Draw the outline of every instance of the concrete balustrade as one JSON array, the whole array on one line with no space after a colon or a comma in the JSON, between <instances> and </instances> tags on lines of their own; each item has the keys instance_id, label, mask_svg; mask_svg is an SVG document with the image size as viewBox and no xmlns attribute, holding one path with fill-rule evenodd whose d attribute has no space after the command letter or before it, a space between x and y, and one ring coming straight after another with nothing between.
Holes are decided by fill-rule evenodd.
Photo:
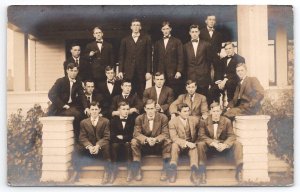
<instances>
[{"instance_id":1,"label":"concrete balustrade","mask_svg":"<svg viewBox=\"0 0 300 192\"><path fill-rule=\"evenodd\" d=\"M237 136L237 140L242 143L243 147L243 159L244 163L243 172L243 180L247 182L269 182L270 178L268 174L269 165L268 164L268 126L267 124L271 116L259 115L254 115L252 116L237 116L234 125L234 130Z\"/></svg>"},{"instance_id":2,"label":"concrete balustrade","mask_svg":"<svg viewBox=\"0 0 300 192\"><path fill-rule=\"evenodd\" d=\"M43 125L42 132L43 133L42 138L43 141L42 146L42 171L41 182L64 182L68 181L70 177L73 172L72 163L72 154L74 147L74 142L73 123L74 117L44 117L39 119Z\"/></svg>"}]
</instances>

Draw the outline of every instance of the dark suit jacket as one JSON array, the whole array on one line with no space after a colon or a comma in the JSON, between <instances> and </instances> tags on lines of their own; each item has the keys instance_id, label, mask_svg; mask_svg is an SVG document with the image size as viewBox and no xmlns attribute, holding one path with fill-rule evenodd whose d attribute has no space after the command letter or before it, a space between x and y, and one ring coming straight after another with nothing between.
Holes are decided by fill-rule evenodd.
<instances>
[{"instance_id":1,"label":"dark suit jacket","mask_svg":"<svg viewBox=\"0 0 300 192\"><path fill-rule=\"evenodd\" d=\"M98 144L101 147L105 145L108 145L110 140L110 124L108 119L101 117L100 116L97 124L96 127L93 126L90 118L85 119L80 122L80 131L79 140L80 144L84 146L85 147L89 145L93 145L94 146Z\"/></svg>"},{"instance_id":2,"label":"dark suit jacket","mask_svg":"<svg viewBox=\"0 0 300 192\"><path fill-rule=\"evenodd\" d=\"M52 104L49 110L50 114L56 114L63 110L63 106L67 104L70 96L70 82L68 78L69 77L65 77L57 79L55 83L49 91L48 96ZM81 103L84 108L88 107L87 106L87 104L84 98L84 95L81 81L77 81L73 84L71 93L72 105L80 107Z\"/></svg>"},{"instance_id":3,"label":"dark suit jacket","mask_svg":"<svg viewBox=\"0 0 300 192\"><path fill-rule=\"evenodd\" d=\"M221 64L215 71L215 81L219 80L223 80L225 76L230 81L238 82L239 80L239 78L236 73L236 68L237 64L241 63L245 63L245 58L237 54L234 54L231 59L227 66L227 61L228 57L227 56L221 59Z\"/></svg>"},{"instance_id":4,"label":"dark suit jacket","mask_svg":"<svg viewBox=\"0 0 300 192\"><path fill-rule=\"evenodd\" d=\"M134 115L129 115L126 121L125 127L123 129L122 121L121 121L119 116L113 116L110 122L111 140L112 143L122 143L131 142L131 141L133 137L133 133L135 122L136 116ZM123 135L123 140L121 140L116 137L118 135Z\"/></svg>"},{"instance_id":5,"label":"dark suit jacket","mask_svg":"<svg viewBox=\"0 0 300 192\"><path fill-rule=\"evenodd\" d=\"M200 39L204 40L210 43L212 48L212 51L215 53L212 55L217 56L214 54L222 52L221 51L222 47L223 38L221 33L215 30L214 31L212 37L210 37L209 32L206 26L200 30Z\"/></svg>"},{"instance_id":6,"label":"dark suit jacket","mask_svg":"<svg viewBox=\"0 0 300 192\"><path fill-rule=\"evenodd\" d=\"M141 111L142 107L142 103L137 94L135 93L130 93L128 97L125 100L122 94L118 95L113 97L111 106L110 115L114 110L115 112L118 108L118 103L122 101L125 101L129 103L129 107L131 108L135 108L140 111Z\"/></svg>"},{"instance_id":7,"label":"dark suit jacket","mask_svg":"<svg viewBox=\"0 0 300 192\"><path fill-rule=\"evenodd\" d=\"M136 43L134 41L133 37L130 35L122 39L120 47L119 66L120 64L119 71L119 72L123 72L127 78L132 79L134 75L142 75L144 76L147 72L151 73L152 71L152 47L151 40L150 36L141 34ZM134 74L135 69L138 74Z\"/></svg>"},{"instance_id":8,"label":"dark suit jacket","mask_svg":"<svg viewBox=\"0 0 300 192\"><path fill-rule=\"evenodd\" d=\"M85 53L87 58L89 58L91 74L92 78L97 81L102 81L106 79L105 72L105 67L109 65L112 66L114 66L114 58L113 54L112 45L111 44L104 41L103 42L101 50L101 53L97 45L96 41L92 41L94 42L89 43L86 47ZM95 51L96 53L94 56L90 57L89 56L90 51Z\"/></svg>"},{"instance_id":9,"label":"dark suit jacket","mask_svg":"<svg viewBox=\"0 0 300 192\"><path fill-rule=\"evenodd\" d=\"M221 116L219 122L217 130L217 140L228 145L231 147L236 139L236 137L233 131L232 124L230 120L228 118ZM208 145L210 145L214 140L214 129L211 115L205 120L201 121L200 126L201 124L199 135L199 139L204 142Z\"/></svg>"},{"instance_id":10,"label":"dark suit jacket","mask_svg":"<svg viewBox=\"0 0 300 192\"><path fill-rule=\"evenodd\" d=\"M83 57L80 57L79 62L79 72L77 76L77 79L83 81L83 82L89 78L90 76L90 72L91 72L90 68L89 61ZM75 59L74 61L73 57L69 57L64 63L63 66L64 70L64 74L67 75L66 73L67 65L70 63L75 63Z\"/></svg>"},{"instance_id":11,"label":"dark suit jacket","mask_svg":"<svg viewBox=\"0 0 300 192\"><path fill-rule=\"evenodd\" d=\"M100 104L101 110L102 108L102 106L104 101L104 97L101 95L103 94L97 93L95 90L92 94L92 102L98 102ZM86 95L84 95L84 98L86 101L88 109L90 106L90 101L88 100ZM102 110L101 111L102 114Z\"/></svg>"},{"instance_id":12,"label":"dark suit jacket","mask_svg":"<svg viewBox=\"0 0 300 192\"><path fill-rule=\"evenodd\" d=\"M211 57L212 59L211 52L211 47L209 43L205 41L201 40L200 40L198 45L196 57L195 56L193 46L191 41L187 42L184 46L184 56L185 64L187 67L187 79L196 81L198 86L203 87L208 86L211 82L211 76L210 78L211 72Z\"/></svg>"},{"instance_id":13,"label":"dark suit jacket","mask_svg":"<svg viewBox=\"0 0 300 192\"><path fill-rule=\"evenodd\" d=\"M153 99L154 101L158 101L158 103L161 107L163 109L164 113L167 113L169 109L170 104L174 101L174 97L173 90L170 88L166 86L163 86L161 90L161 92L158 99L157 100L157 95L155 87L154 86L145 90L143 96L143 102L146 103L144 102L148 99Z\"/></svg>"},{"instance_id":14,"label":"dark suit jacket","mask_svg":"<svg viewBox=\"0 0 300 192\"><path fill-rule=\"evenodd\" d=\"M229 102L228 106L231 108L236 107L241 108L242 112L246 112L248 114L255 114L260 109L261 105L260 103L264 96L264 90L262 86L256 77L250 77L246 76L241 86L240 84L239 84L236 89L233 100ZM238 106L238 100L240 97L240 103Z\"/></svg>"},{"instance_id":15,"label":"dark suit jacket","mask_svg":"<svg viewBox=\"0 0 300 192\"><path fill-rule=\"evenodd\" d=\"M188 94L183 94L179 96L178 97L170 106L169 110L170 114L177 114L177 105L181 103L186 103L191 109L191 115L200 117L204 114L208 115L208 105L205 96L197 93L195 93L194 101L193 103L193 107L191 104L190 98Z\"/></svg>"},{"instance_id":16,"label":"dark suit jacket","mask_svg":"<svg viewBox=\"0 0 300 192\"><path fill-rule=\"evenodd\" d=\"M144 114L140 115L136 118L134 130L133 137L134 138L141 142L142 144L145 143L146 138L148 137L152 137L156 138L159 142L161 142L165 140L169 140L170 136L169 135L168 123L168 119L166 115L160 113L156 113L153 121L153 127L152 131L150 131L149 126L149 121L147 116L145 112Z\"/></svg>"},{"instance_id":17,"label":"dark suit jacket","mask_svg":"<svg viewBox=\"0 0 300 192\"><path fill-rule=\"evenodd\" d=\"M168 41L166 48L165 48L163 39L157 41L154 46L153 64L154 72L158 72L165 73L167 77L167 78L171 78L175 76L176 72L180 72L182 75L184 71L183 56L183 48L182 44L180 40L176 38L171 36Z\"/></svg>"},{"instance_id":18,"label":"dark suit jacket","mask_svg":"<svg viewBox=\"0 0 300 192\"><path fill-rule=\"evenodd\" d=\"M187 141L186 140L186 136L185 127L181 120L179 116L172 118L169 122L169 127L170 137L173 142L177 144L181 147L184 148ZM187 124L189 127L191 132L192 142L194 143L196 142L198 138L198 134L200 126L200 122L199 118L191 116L189 116L187 120Z\"/></svg>"}]
</instances>

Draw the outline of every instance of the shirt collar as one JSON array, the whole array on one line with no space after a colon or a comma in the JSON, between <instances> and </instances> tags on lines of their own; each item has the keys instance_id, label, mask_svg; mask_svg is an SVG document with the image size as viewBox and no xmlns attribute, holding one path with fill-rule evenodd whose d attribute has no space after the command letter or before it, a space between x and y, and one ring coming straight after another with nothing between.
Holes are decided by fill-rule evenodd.
<instances>
[{"instance_id":1,"label":"shirt collar","mask_svg":"<svg viewBox=\"0 0 300 192\"><path fill-rule=\"evenodd\" d=\"M214 31L216 29L212 28L211 28L207 26L207 30L210 31L210 30Z\"/></svg>"},{"instance_id":2,"label":"shirt collar","mask_svg":"<svg viewBox=\"0 0 300 192\"><path fill-rule=\"evenodd\" d=\"M136 33L132 33L132 37L134 38L135 37L139 37L140 35L140 33L134 34Z\"/></svg>"},{"instance_id":3,"label":"shirt collar","mask_svg":"<svg viewBox=\"0 0 300 192\"><path fill-rule=\"evenodd\" d=\"M72 57L76 62L76 60L80 60L80 56L76 58L72 56Z\"/></svg>"},{"instance_id":4,"label":"shirt collar","mask_svg":"<svg viewBox=\"0 0 300 192\"><path fill-rule=\"evenodd\" d=\"M90 119L91 117L91 122L93 122L93 120L98 121L99 120L99 116L97 116L94 120L91 116Z\"/></svg>"},{"instance_id":5,"label":"shirt collar","mask_svg":"<svg viewBox=\"0 0 300 192\"><path fill-rule=\"evenodd\" d=\"M76 79L67 78L69 79L69 82L71 82L75 83L76 81Z\"/></svg>"}]
</instances>

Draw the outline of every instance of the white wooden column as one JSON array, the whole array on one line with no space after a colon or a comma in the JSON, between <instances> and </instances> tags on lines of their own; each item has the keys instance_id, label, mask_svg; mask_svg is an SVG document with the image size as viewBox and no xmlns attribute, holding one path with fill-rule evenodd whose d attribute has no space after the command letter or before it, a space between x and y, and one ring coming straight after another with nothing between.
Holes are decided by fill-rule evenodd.
<instances>
[{"instance_id":1,"label":"white wooden column","mask_svg":"<svg viewBox=\"0 0 300 192\"><path fill-rule=\"evenodd\" d=\"M269 85L269 81L268 72L269 68L268 53L268 16L267 5L237 5L237 17L238 39L238 53L245 58L248 69L248 76L256 76L264 87L267 88Z\"/></svg>"},{"instance_id":2,"label":"white wooden column","mask_svg":"<svg viewBox=\"0 0 300 192\"><path fill-rule=\"evenodd\" d=\"M42 132L43 133L42 138L42 171L41 182L50 182L48 181L57 182L64 182L68 181L73 171L72 164L72 154L74 147L74 143L73 124L74 117L44 117L39 119L43 125Z\"/></svg>"},{"instance_id":3,"label":"white wooden column","mask_svg":"<svg viewBox=\"0 0 300 192\"><path fill-rule=\"evenodd\" d=\"M283 87L288 85L287 73L288 69L287 56L287 43L288 41L287 36L287 32L285 26L281 25L278 25L276 29L275 49L276 51L276 63L277 69L276 73L277 79L277 86Z\"/></svg>"},{"instance_id":4,"label":"white wooden column","mask_svg":"<svg viewBox=\"0 0 300 192\"><path fill-rule=\"evenodd\" d=\"M271 116L259 115L254 115L252 116L236 116L235 124L234 126L235 132L237 136L237 140L243 145L243 164L244 162L243 171L243 180L247 182L269 182L270 180L268 173L268 167L269 169L268 160L268 126L267 124Z\"/></svg>"}]
</instances>

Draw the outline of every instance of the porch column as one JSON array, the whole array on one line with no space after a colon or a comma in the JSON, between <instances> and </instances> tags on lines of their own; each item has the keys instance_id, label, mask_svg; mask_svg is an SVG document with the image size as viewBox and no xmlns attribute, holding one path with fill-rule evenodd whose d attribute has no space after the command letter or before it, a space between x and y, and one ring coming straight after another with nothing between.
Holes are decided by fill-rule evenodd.
<instances>
[{"instance_id":1,"label":"porch column","mask_svg":"<svg viewBox=\"0 0 300 192\"><path fill-rule=\"evenodd\" d=\"M288 40L287 37L287 33L286 29L284 25L278 25L276 29L275 49L276 51L276 63L277 69L276 73L277 79L277 85L281 87L283 86L287 86L288 85L287 74L288 70L287 55L287 44Z\"/></svg>"},{"instance_id":2,"label":"porch column","mask_svg":"<svg viewBox=\"0 0 300 192\"><path fill-rule=\"evenodd\" d=\"M263 86L263 87L268 88L269 84L269 80L268 73L269 69L268 54L268 16L267 5L237 5L237 18L238 40L238 53L245 58L248 69L248 75L257 77Z\"/></svg>"}]
</instances>

